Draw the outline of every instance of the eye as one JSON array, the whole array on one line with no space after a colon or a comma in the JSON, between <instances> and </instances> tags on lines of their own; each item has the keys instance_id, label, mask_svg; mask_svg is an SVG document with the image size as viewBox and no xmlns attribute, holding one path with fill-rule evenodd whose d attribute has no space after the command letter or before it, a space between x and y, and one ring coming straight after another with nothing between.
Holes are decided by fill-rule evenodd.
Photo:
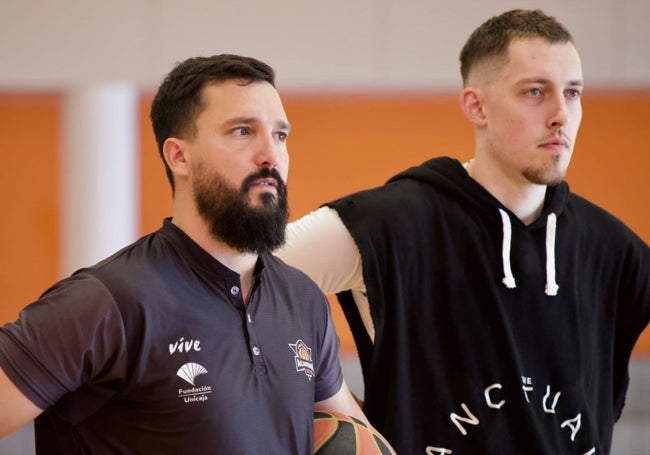
<instances>
[{"instance_id":1,"label":"eye","mask_svg":"<svg viewBox=\"0 0 650 455\"><path fill-rule=\"evenodd\" d=\"M277 132L276 135L279 141L284 142L286 141L288 137L288 133L283 131L279 132Z\"/></svg>"},{"instance_id":2,"label":"eye","mask_svg":"<svg viewBox=\"0 0 650 455\"><path fill-rule=\"evenodd\" d=\"M571 99L579 99L581 96L581 91L577 89L570 89L566 91L566 96Z\"/></svg>"},{"instance_id":3,"label":"eye","mask_svg":"<svg viewBox=\"0 0 650 455\"><path fill-rule=\"evenodd\" d=\"M233 133L238 136L245 136L250 134L251 132L249 128L247 127L238 127L233 130Z\"/></svg>"},{"instance_id":4,"label":"eye","mask_svg":"<svg viewBox=\"0 0 650 455\"><path fill-rule=\"evenodd\" d=\"M533 87L527 90L528 95L529 94L535 97L542 95L542 90L538 87Z\"/></svg>"}]
</instances>

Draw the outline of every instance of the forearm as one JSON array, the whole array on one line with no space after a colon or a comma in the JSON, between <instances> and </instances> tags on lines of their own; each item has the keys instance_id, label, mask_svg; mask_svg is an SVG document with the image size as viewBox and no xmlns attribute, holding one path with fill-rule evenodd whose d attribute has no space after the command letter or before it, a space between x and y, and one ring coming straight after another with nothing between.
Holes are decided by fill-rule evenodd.
<instances>
[{"instance_id":1,"label":"forearm","mask_svg":"<svg viewBox=\"0 0 650 455\"><path fill-rule=\"evenodd\" d=\"M0 439L1 439L17 431L38 416L42 411L25 396L13 383L0 367Z\"/></svg>"}]
</instances>

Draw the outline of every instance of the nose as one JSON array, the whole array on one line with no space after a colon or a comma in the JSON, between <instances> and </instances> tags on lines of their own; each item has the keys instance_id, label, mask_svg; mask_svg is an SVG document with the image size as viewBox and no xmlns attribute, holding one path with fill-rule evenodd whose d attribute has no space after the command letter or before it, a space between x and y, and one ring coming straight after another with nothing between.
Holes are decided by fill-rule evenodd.
<instances>
[{"instance_id":1,"label":"nose","mask_svg":"<svg viewBox=\"0 0 650 455\"><path fill-rule=\"evenodd\" d=\"M283 145L277 143L273 135L269 134L270 135L264 135L260 137L260 141L256 158L256 164L261 167L267 167L272 168L277 166L282 152Z\"/></svg>"},{"instance_id":2,"label":"nose","mask_svg":"<svg viewBox=\"0 0 650 455\"><path fill-rule=\"evenodd\" d=\"M565 98L562 93L558 96L553 98L551 109L551 113L549 117L549 127L555 129L563 127L568 121L568 114L567 103Z\"/></svg>"}]
</instances>

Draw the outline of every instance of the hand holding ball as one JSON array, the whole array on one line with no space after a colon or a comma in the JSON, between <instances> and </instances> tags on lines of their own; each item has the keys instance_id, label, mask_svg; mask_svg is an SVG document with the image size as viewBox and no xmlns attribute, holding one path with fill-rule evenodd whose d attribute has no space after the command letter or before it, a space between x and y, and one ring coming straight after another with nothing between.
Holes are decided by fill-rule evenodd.
<instances>
[{"instance_id":1,"label":"hand holding ball","mask_svg":"<svg viewBox=\"0 0 650 455\"><path fill-rule=\"evenodd\" d=\"M375 430L369 427L363 422L353 417L330 411L315 411L314 416L314 454L319 455L395 455L394 451L385 443Z\"/></svg>"}]
</instances>

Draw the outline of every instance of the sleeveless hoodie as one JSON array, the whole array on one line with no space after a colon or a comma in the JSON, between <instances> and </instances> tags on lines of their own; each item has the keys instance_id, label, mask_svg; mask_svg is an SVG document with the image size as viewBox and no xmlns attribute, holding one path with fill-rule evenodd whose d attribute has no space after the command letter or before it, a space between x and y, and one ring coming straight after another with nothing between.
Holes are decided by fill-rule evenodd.
<instances>
[{"instance_id":1,"label":"sleeveless hoodie","mask_svg":"<svg viewBox=\"0 0 650 455\"><path fill-rule=\"evenodd\" d=\"M628 363L634 344L650 319L650 251L647 245L616 218L570 191L567 182L548 188L541 216L527 226L469 176L459 161L449 158L436 158L400 173L380 187L363 191L326 204L337 211L361 252L367 294L375 330L374 343L366 333L350 291L338 295L356 341L364 375L365 395L364 411L400 454L609 454L614 424L623 409L628 380Z\"/></svg>"}]
</instances>

